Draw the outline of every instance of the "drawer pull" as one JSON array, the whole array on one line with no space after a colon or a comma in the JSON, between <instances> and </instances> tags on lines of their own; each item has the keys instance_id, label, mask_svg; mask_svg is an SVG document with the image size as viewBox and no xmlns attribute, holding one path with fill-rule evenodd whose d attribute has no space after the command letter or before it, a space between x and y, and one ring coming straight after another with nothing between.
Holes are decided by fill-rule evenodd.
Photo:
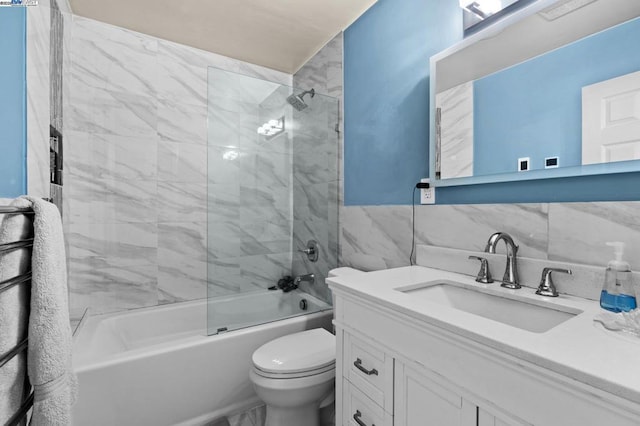
<instances>
[{"instance_id":1,"label":"drawer pull","mask_svg":"<svg viewBox=\"0 0 640 426\"><path fill-rule=\"evenodd\" d=\"M360 419L362 415L362 413L358 410L356 410L356 412L353 416L354 421L360 426L368 426ZM375 424L370 425L373 426L375 426Z\"/></svg>"},{"instance_id":2,"label":"drawer pull","mask_svg":"<svg viewBox=\"0 0 640 426\"><path fill-rule=\"evenodd\" d=\"M368 375L378 375L378 371L375 369L368 370L366 369L362 366L362 362L360 358L357 358L357 359L353 364L357 369L364 373Z\"/></svg>"}]
</instances>

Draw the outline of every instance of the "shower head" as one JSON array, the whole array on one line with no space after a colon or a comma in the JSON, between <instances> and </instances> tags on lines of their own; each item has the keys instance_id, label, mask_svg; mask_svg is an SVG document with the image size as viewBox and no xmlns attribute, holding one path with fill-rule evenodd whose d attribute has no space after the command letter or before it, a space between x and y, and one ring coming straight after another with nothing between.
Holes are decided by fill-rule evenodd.
<instances>
[{"instance_id":1,"label":"shower head","mask_svg":"<svg viewBox=\"0 0 640 426\"><path fill-rule=\"evenodd\" d=\"M304 101L304 95L310 94L312 99L315 95L315 90L312 88L311 90L305 91L298 95L293 94L287 97L287 102L294 107L297 111L301 111L305 109L308 105Z\"/></svg>"}]
</instances>

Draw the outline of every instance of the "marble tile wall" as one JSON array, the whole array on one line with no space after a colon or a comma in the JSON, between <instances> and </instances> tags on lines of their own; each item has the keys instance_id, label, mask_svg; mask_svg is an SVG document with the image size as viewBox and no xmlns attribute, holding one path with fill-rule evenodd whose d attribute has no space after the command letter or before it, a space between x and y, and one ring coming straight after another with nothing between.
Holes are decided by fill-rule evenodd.
<instances>
[{"instance_id":1,"label":"marble tile wall","mask_svg":"<svg viewBox=\"0 0 640 426\"><path fill-rule=\"evenodd\" d=\"M65 169L65 222L69 261L69 281L72 315L78 317L87 306L97 313L206 297L207 267L207 67L212 66L284 84L292 83L289 75L73 15L64 25L70 41L70 64L65 73L66 94L64 109L66 134ZM218 194L216 207L223 211L234 208L223 201L228 194L223 191Z\"/></svg>"},{"instance_id":2,"label":"marble tile wall","mask_svg":"<svg viewBox=\"0 0 640 426\"><path fill-rule=\"evenodd\" d=\"M49 0L42 0L37 7L27 7L27 153L27 172L28 194L39 197L49 197L49 134L50 112L50 40L51 18L51 4Z\"/></svg>"},{"instance_id":3,"label":"marble tile wall","mask_svg":"<svg viewBox=\"0 0 640 426\"><path fill-rule=\"evenodd\" d=\"M458 249L482 251L489 236L496 231L509 232L520 246L519 254L524 257L606 267L607 262L613 258L611 248L604 244L608 241L622 241L627 244L626 257L634 270L640 270L640 202L595 202L591 203L492 204L480 205L440 205L416 207L416 243ZM411 218L412 206L349 206L341 208L342 258L343 265L368 270L374 270L409 265L412 235Z\"/></svg>"},{"instance_id":4,"label":"marble tile wall","mask_svg":"<svg viewBox=\"0 0 640 426\"><path fill-rule=\"evenodd\" d=\"M314 88L318 95L313 99L306 98L310 107L300 112L294 111L294 119L299 122L293 140L293 247L293 275L314 273L316 277L314 285L302 284L303 289L327 301L332 301L328 289L324 282L328 271L338 265L339 242L338 221L339 206L342 199L342 92L343 83L342 73L343 36L341 32L336 36L293 76L294 87L299 90L307 90ZM306 247L307 241L312 239L317 240L320 250L318 262L310 262L305 255L296 250Z\"/></svg>"}]
</instances>

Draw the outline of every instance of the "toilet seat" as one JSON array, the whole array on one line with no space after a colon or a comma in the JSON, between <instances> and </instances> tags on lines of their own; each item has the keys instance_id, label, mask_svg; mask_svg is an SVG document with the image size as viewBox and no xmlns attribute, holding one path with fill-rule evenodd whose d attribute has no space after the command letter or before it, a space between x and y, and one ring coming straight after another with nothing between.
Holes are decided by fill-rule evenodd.
<instances>
[{"instance_id":1,"label":"toilet seat","mask_svg":"<svg viewBox=\"0 0 640 426\"><path fill-rule=\"evenodd\" d=\"M288 379L301 378L313 376L322 374L326 372L335 370L335 362L333 363L318 369L312 369L310 370L291 373L278 373L266 372L254 366L254 372L258 375L265 378L276 379Z\"/></svg>"},{"instance_id":2,"label":"toilet seat","mask_svg":"<svg viewBox=\"0 0 640 426\"><path fill-rule=\"evenodd\" d=\"M281 337L265 344L255 351L252 357L255 373L266 378L281 379L307 377L319 374L335 369L335 336L323 329L314 329Z\"/></svg>"}]
</instances>

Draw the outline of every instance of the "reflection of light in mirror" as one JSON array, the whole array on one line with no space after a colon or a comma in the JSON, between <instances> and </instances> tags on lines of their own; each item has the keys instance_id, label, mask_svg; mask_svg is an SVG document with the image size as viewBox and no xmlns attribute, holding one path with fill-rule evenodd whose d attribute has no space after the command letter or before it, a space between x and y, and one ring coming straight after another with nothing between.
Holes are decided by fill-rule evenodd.
<instances>
[{"instance_id":1,"label":"reflection of light in mirror","mask_svg":"<svg viewBox=\"0 0 640 426\"><path fill-rule=\"evenodd\" d=\"M239 153L237 150L233 149L228 149L228 150L224 152L222 156L224 160L231 161L235 160L239 157Z\"/></svg>"},{"instance_id":2,"label":"reflection of light in mirror","mask_svg":"<svg viewBox=\"0 0 640 426\"><path fill-rule=\"evenodd\" d=\"M503 8L500 0L459 0L460 7L472 13L482 19L484 19L489 16L499 11Z\"/></svg>"}]
</instances>

